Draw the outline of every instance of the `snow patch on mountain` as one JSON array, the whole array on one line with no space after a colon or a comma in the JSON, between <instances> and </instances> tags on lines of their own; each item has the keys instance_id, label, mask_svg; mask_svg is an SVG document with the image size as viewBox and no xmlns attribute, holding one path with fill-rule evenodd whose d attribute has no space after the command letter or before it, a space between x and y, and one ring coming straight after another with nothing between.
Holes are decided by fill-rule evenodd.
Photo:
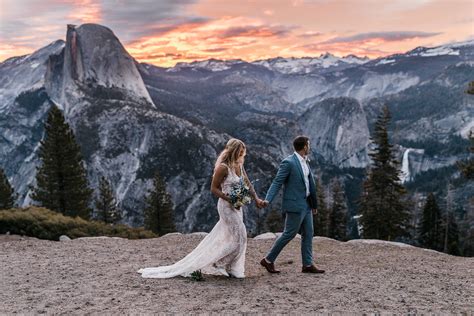
<instances>
[{"instance_id":1,"label":"snow patch on mountain","mask_svg":"<svg viewBox=\"0 0 474 316\"><path fill-rule=\"evenodd\" d=\"M424 57L428 57L444 55L458 55L461 53L457 50L454 50L448 47L439 47L437 48L429 49L424 52L422 52L418 55Z\"/></svg>"},{"instance_id":2,"label":"snow patch on mountain","mask_svg":"<svg viewBox=\"0 0 474 316\"><path fill-rule=\"evenodd\" d=\"M176 64L175 66L166 70L168 72L176 72L186 68L197 69L205 69L213 72L217 72L226 70L230 69L233 65L244 62L242 60L238 59L231 60L227 60L223 61L224 60L208 59L210 60L197 61L190 63L181 62Z\"/></svg>"},{"instance_id":3,"label":"snow patch on mountain","mask_svg":"<svg viewBox=\"0 0 474 316\"><path fill-rule=\"evenodd\" d=\"M361 58L354 55L350 55L341 58L328 53L327 53L318 57L309 57L295 58L297 57L285 58L279 57L270 59L254 61L253 64L260 65L272 70L285 74L305 74L310 73L318 69L326 69L343 65L360 65L365 63L369 60L367 57Z\"/></svg>"},{"instance_id":4,"label":"snow patch on mountain","mask_svg":"<svg viewBox=\"0 0 474 316\"><path fill-rule=\"evenodd\" d=\"M468 40L468 41L452 43L453 44L442 45L445 47L455 48L468 47L474 47L474 40Z\"/></svg>"},{"instance_id":5,"label":"snow patch on mountain","mask_svg":"<svg viewBox=\"0 0 474 316\"><path fill-rule=\"evenodd\" d=\"M382 59L374 65L376 65L376 66L380 65L387 64L395 63L395 59Z\"/></svg>"}]
</instances>

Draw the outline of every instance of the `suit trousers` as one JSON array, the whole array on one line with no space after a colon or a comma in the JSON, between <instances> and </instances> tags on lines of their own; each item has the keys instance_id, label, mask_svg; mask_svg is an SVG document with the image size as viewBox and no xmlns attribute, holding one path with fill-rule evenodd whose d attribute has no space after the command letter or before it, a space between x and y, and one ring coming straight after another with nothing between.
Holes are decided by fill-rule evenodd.
<instances>
[{"instance_id":1,"label":"suit trousers","mask_svg":"<svg viewBox=\"0 0 474 316\"><path fill-rule=\"evenodd\" d=\"M312 240L313 240L313 217L311 207L308 205L306 210L300 213L286 212L284 230L281 236L277 239L266 257L267 260L273 263L276 259L282 250L297 234L299 232L301 236L301 250L302 262L304 266L309 266L313 264Z\"/></svg>"}]
</instances>

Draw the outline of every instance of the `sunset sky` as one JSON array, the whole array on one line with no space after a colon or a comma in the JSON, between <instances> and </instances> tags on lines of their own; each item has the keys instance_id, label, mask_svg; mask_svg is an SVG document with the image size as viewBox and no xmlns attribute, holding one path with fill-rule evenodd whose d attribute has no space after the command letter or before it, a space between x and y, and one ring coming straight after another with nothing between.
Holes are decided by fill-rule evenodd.
<instances>
[{"instance_id":1,"label":"sunset sky","mask_svg":"<svg viewBox=\"0 0 474 316\"><path fill-rule=\"evenodd\" d=\"M407 51L419 46L435 46L447 43L474 39L474 0L243 0L177 0L173 1L147 0L128 1L122 0L70 0L0 0L0 62L12 56L28 54L58 39L65 39L66 24L98 23L111 28L132 56L140 61L162 66L172 66L181 61L187 62L212 58L223 59L243 59L249 61L280 56L287 57L317 56L326 52L341 56L353 54L372 58Z\"/></svg>"}]
</instances>

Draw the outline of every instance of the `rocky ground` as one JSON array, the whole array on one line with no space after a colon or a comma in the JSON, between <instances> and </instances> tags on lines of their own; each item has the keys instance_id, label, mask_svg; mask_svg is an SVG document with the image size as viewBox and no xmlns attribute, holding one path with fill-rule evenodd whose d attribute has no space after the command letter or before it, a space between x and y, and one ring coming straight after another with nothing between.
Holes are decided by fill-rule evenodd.
<instances>
[{"instance_id":1,"label":"rocky ground","mask_svg":"<svg viewBox=\"0 0 474 316\"><path fill-rule=\"evenodd\" d=\"M1 279L0 314L26 313L41 314L117 314L132 313L136 314L167 313L191 314L202 313L279 313L308 314L333 312L362 313L469 313L474 313L474 258L457 257L423 249L394 243L364 241L340 242L325 238L314 238L314 246L317 266L326 270L324 275L301 274L299 240L293 240L278 258L277 265L283 272L278 275L270 275L257 264L273 243L273 239L249 239L246 266L246 279L229 279L225 277L207 276L201 283L182 277L170 279L144 279L136 272L139 268L171 264L181 258L196 246L203 237L198 234L186 235L175 234L154 239L136 240L101 237L59 242L25 237L5 235L0 236Z\"/></svg>"}]
</instances>

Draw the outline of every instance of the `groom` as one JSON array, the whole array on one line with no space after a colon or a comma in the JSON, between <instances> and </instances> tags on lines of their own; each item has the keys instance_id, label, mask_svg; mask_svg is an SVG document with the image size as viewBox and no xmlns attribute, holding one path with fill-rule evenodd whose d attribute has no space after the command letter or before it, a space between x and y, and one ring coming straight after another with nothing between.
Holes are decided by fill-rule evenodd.
<instances>
[{"instance_id":1,"label":"groom","mask_svg":"<svg viewBox=\"0 0 474 316\"><path fill-rule=\"evenodd\" d=\"M284 185L282 210L285 215L285 225L283 234L277 239L266 257L261 260L260 264L264 267L271 273L280 273L275 268L274 263L277 257L284 247L300 232L301 236L301 252L303 265L302 270L303 273L324 273L325 271L316 268L313 264L312 246L313 232L313 214L316 214L317 210L316 188L312 173L307 162L307 157L310 152L310 145L309 138L305 136L299 136L294 139L293 144L295 152L281 162L277 173L267 193L263 206L266 206L273 201L279 190Z\"/></svg>"}]
</instances>

